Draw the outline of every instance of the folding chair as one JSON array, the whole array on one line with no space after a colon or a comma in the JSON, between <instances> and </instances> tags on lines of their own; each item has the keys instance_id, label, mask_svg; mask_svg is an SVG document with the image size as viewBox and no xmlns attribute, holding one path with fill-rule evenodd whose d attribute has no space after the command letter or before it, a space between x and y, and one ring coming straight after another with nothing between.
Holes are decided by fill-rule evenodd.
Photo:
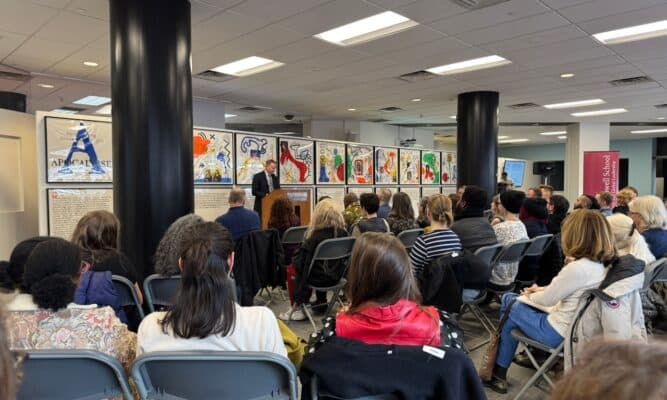
<instances>
[{"instance_id":1,"label":"folding chair","mask_svg":"<svg viewBox=\"0 0 667 400\"><path fill-rule=\"evenodd\" d=\"M287 358L268 352L197 351L178 352L156 352L144 354L136 359L132 367L132 375L142 399L163 399L167 400L186 399L192 400L205 399L231 399L240 400L249 399L296 400L298 395L296 368Z\"/></svg>"},{"instance_id":2,"label":"folding chair","mask_svg":"<svg viewBox=\"0 0 667 400\"><path fill-rule=\"evenodd\" d=\"M133 399L125 372L119 361L108 355L100 352L88 350L27 350L21 367L23 375L21 384L16 399L21 400L47 399L52 400L81 400L104 399L121 396L127 400Z\"/></svg>"},{"instance_id":3,"label":"folding chair","mask_svg":"<svg viewBox=\"0 0 667 400\"><path fill-rule=\"evenodd\" d=\"M667 282L667 258L662 258L658 259L648 265L646 269L645 279L642 291L644 292L648 290L653 283L660 282Z\"/></svg>"},{"instance_id":4,"label":"folding chair","mask_svg":"<svg viewBox=\"0 0 667 400\"><path fill-rule=\"evenodd\" d=\"M156 274L152 274L145 279L143 286L144 292L143 291L150 312L156 312L156 305L160 309L167 307L173 304L181 279L180 275L171 276L167 276Z\"/></svg>"},{"instance_id":5,"label":"folding chair","mask_svg":"<svg viewBox=\"0 0 667 400\"><path fill-rule=\"evenodd\" d=\"M499 263L519 263L524 257L528 249L531 244L531 240L521 240L505 245L494 261L493 264L492 269L496 267ZM491 287L487 288L487 291L492 293L499 299L506 293L510 293L514 288L514 282L505 287Z\"/></svg>"},{"instance_id":6,"label":"folding chair","mask_svg":"<svg viewBox=\"0 0 667 400\"><path fill-rule=\"evenodd\" d=\"M414 229L405 230L399 233L397 237L401 242L404 246L407 252L409 253L414 244L415 240L421 235L422 235L424 230L420 228Z\"/></svg>"},{"instance_id":7,"label":"folding chair","mask_svg":"<svg viewBox=\"0 0 667 400\"><path fill-rule=\"evenodd\" d=\"M311 380L311 399L314 400L399 400L400 398L395 395L390 393L386 394L372 395L360 397L350 398L343 398L333 395L326 393L321 393L318 387L318 380L317 375L314 375Z\"/></svg>"},{"instance_id":8,"label":"folding chair","mask_svg":"<svg viewBox=\"0 0 667 400\"><path fill-rule=\"evenodd\" d=\"M524 257L541 257L553 240L554 234L543 234L530 239L530 244L526 250ZM535 280L527 281L521 281L517 280L515 283L515 287L519 289L530 286L535 282Z\"/></svg>"},{"instance_id":9,"label":"folding chair","mask_svg":"<svg viewBox=\"0 0 667 400\"><path fill-rule=\"evenodd\" d=\"M338 262L344 260L348 260L351 254L355 241L355 237L343 237L341 238L327 239L320 243L316 249L310 264L306 272L306 282L308 282L308 277L315 263L327 263ZM339 278L337 283L331 286L324 287L311 285L307 283L308 288L318 291L332 292L332 297L328 304L327 310L324 317L329 315L333 309L336 303L343 304L339 294L342 288L346 285L347 281L344 277L348 268L346 267ZM302 309L313 327L314 332L318 330L313 318L311 306L305 302ZM288 320L290 320L295 308L291 309Z\"/></svg>"},{"instance_id":10,"label":"folding chair","mask_svg":"<svg viewBox=\"0 0 667 400\"><path fill-rule=\"evenodd\" d=\"M495 326L479 307L479 305L486 299L486 291L483 289L475 299L463 302L460 314L461 316L467 309L489 334L489 338L495 331ZM491 269L496 258L503 248L503 244L498 244L494 245L484 246L477 249L474 254L486 263L490 270ZM488 339L473 347L468 349L468 351L472 351L487 344L490 339Z\"/></svg>"},{"instance_id":11,"label":"folding chair","mask_svg":"<svg viewBox=\"0 0 667 400\"><path fill-rule=\"evenodd\" d=\"M283 245L300 245L303 241L304 236L306 231L308 227L306 226L300 226L296 227L292 227L287 229L283 234L281 241Z\"/></svg>"},{"instance_id":12,"label":"folding chair","mask_svg":"<svg viewBox=\"0 0 667 400\"><path fill-rule=\"evenodd\" d=\"M535 386L541 376L552 388L554 385L552 381L548 376L547 373L557 361L559 357L563 358L564 343L566 342L563 340L560 345L554 348L545 345L527 337L518 329L513 329L510 334L514 338L519 342L519 350L523 349L526 353L531 363L536 370L532 377L526 382L519 392L514 398L516 400L520 399L530 387ZM540 366L530 349L538 349L549 354L546 360Z\"/></svg>"},{"instance_id":13,"label":"folding chair","mask_svg":"<svg viewBox=\"0 0 667 400\"><path fill-rule=\"evenodd\" d=\"M120 302L120 307L133 307L137 309L137 314L141 320L145 315L141 305L139 302L137 293L134 284L126 278L121 276L116 275L112 275L113 284L118 294Z\"/></svg>"}]
</instances>

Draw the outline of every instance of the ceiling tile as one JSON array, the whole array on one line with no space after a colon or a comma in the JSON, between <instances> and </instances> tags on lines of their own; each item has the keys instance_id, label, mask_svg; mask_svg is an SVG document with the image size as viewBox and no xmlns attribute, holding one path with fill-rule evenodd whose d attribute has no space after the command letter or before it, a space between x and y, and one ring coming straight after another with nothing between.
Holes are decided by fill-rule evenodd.
<instances>
[{"instance_id":1,"label":"ceiling tile","mask_svg":"<svg viewBox=\"0 0 667 400\"><path fill-rule=\"evenodd\" d=\"M611 50L601 46L590 37L585 37L557 43L549 46L518 50L505 53L504 56L514 62L533 68L555 64L561 64L580 60L600 57L613 54Z\"/></svg>"},{"instance_id":2,"label":"ceiling tile","mask_svg":"<svg viewBox=\"0 0 667 400\"><path fill-rule=\"evenodd\" d=\"M28 40L7 58L3 62L12 66L34 72L42 72L55 63L63 59L74 52L79 47L75 44L44 40L33 37Z\"/></svg>"},{"instance_id":3,"label":"ceiling tile","mask_svg":"<svg viewBox=\"0 0 667 400\"><path fill-rule=\"evenodd\" d=\"M220 9L226 9L232 7L241 3L246 0L192 0L192 1L216 7Z\"/></svg>"},{"instance_id":4,"label":"ceiling tile","mask_svg":"<svg viewBox=\"0 0 667 400\"><path fill-rule=\"evenodd\" d=\"M427 27L423 26L417 26L402 32L376 40L355 46L354 47L355 50L365 52L370 54L379 55L404 48L412 47L427 42L431 42L440 39L445 39L445 35Z\"/></svg>"},{"instance_id":5,"label":"ceiling tile","mask_svg":"<svg viewBox=\"0 0 667 400\"><path fill-rule=\"evenodd\" d=\"M385 11L382 8L372 4L358 0L338 0L327 3L290 17L279 22L280 25L296 31L306 35L314 35L328 30Z\"/></svg>"},{"instance_id":6,"label":"ceiling tile","mask_svg":"<svg viewBox=\"0 0 667 400\"><path fill-rule=\"evenodd\" d=\"M637 10L611 16L593 19L585 22L581 22L576 24L581 28L590 34L598 33L627 27L667 19L667 3L661 5Z\"/></svg>"},{"instance_id":7,"label":"ceiling tile","mask_svg":"<svg viewBox=\"0 0 667 400\"><path fill-rule=\"evenodd\" d=\"M71 12L94 18L106 21L109 21L109 0L72 0L70 4L67 6L67 10Z\"/></svg>"},{"instance_id":8,"label":"ceiling tile","mask_svg":"<svg viewBox=\"0 0 667 400\"><path fill-rule=\"evenodd\" d=\"M222 11L218 8L201 2L195 1L191 1L191 25L193 29L201 22Z\"/></svg>"},{"instance_id":9,"label":"ceiling tile","mask_svg":"<svg viewBox=\"0 0 667 400\"><path fill-rule=\"evenodd\" d=\"M656 58L658 56L667 55L667 40L663 37L662 37L634 42L624 43L616 45L610 46L611 49L621 56L632 62Z\"/></svg>"},{"instance_id":10,"label":"ceiling tile","mask_svg":"<svg viewBox=\"0 0 667 400\"><path fill-rule=\"evenodd\" d=\"M110 52L106 49L102 49L91 47L85 47L70 55L48 69L47 72L58 75L81 78L88 76L105 67L109 66ZM83 65L83 61L92 61L98 63L99 67L90 67ZM109 77L107 74L107 81Z\"/></svg>"},{"instance_id":11,"label":"ceiling tile","mask_svg":"<svg viewBox=\"0 0 667 400\"><path fill-rule=\"evenodd\" d=\"M420 23L425 24L463 13L469 10L450 1L434 0L418 0L407 5L396 9L396 12Z\"/></svg>"},{"instance_id":12,"label":"ceiling tile","mask_svg":"<svg viewBox=\"0 0 667 400\"><path fill-rule=\"evenodd\" d=\"M51 8L62 9L66 7L67 5L71 0L31 0L31 2L40 5L46 6Z\"/></svg>"},{"instance_id":13,"label":"ceiling tile","mask_svg":"<svg viewBox=\"0 0 667 400\"><path fill-rule=\"evenodd\" d=\"M27 36L3 31L0 31L0 62L8 55L13 51L19 47L27 38Z\"/></svg>"},{"instance_id":14,"label":"ceiling tile","mask_svg":"<svg viewBox=\"0 0 667 400\"><path fill-rule=\"evenodd\" d=\"M50 8L33 4L23 0L3 0L2 7L2 12L0 12L0 30L29 35L32 34L52 18L58 14L57 10Z\"/></svg>"},{"instance_id":15,"label":"ceiling tile","mask_svg":"<svg viewBox=\"0 0 667 400\"><path fill-rule=\"evenodd\" d=\"M312 58L331 51L332 49L330 45L324 42L311 37L307 37L293 43L273 49L269 49L262 52L260 55L273 59L279 59L283 62L287 63L294 62L307 58Z\"/></svg>"},{"instance_id":16,"label":"ceiling tile","mask_svg":"<svg viewBox=\"0 0 667 400\"><path fill-rule=\"evenodd\" d=\"M466 42L476 45L504 40L525 35L531 35L536 32L546 31L550 29L560 27L564 25L569 25L568 21L555 13L549 12L501 24L490 27L455 35Z\"/></svg>"},{"instance_id":17,"label":"ceiling tile","mask_svg":"<svg viewBox=\"0 0 667 400\"><path fill-rule=\"evenodd\" d=\"M404 6L408 4L414 3L418 0L368 0L369 2L384 8L389 9L393 9Z\"/></svg>"},{"instance_id":18,"label":"ceiling tile","mask_svg":"<svg viewBox=\"0 0 667 400\"><path fill-rule=\"evenodd\" d=\"M654 6L664 4L664 0L634 0L630 1L624 0L595 0L571 7L560 9L559 12L560 13L574 23L623 13L631 11Z\"/></svg>"},{"instance_id":19,"label":"ceiling tile","mask_svg":"<svg viewBox=\"0 0 667 400\"><path fill-rule=\"evenodd\" d=\"M4 79L0 78L0 91L14 91L20 86L23 84L23 81L12 80L8 79Z\"/></svg>"},{"instance_id":20,"label":"ceiling tile","mask_svg":"<svg viewBox=\"0 0 667 400\"><path fill-rule=\"evenodd\" d=\"M56 17L51 20L35 34L35 37L52 41L57 41L63 43L72 43L81 46L101 37L108 32L109 28L106 23L101 23L100 20L68 12L60 12Z\"/></svg>"},{"instance_id":21,"label":"ceiling tile","mask_svg":"<svg viewBox=\"0 0 667 400\"><path fill-rule=\"evenodd\" d=\"M247 0L235 6L232 9L242 14L253 16L261 19L267 22L275 22L313 8L330 0L283 0L277 1L255 0Z\"/></svg>"},{"instance_id":22,"label":"ceiling tile","mask_svg":"<svg viewBox=\"0 0 667 400\"><path fill-rule=\"evenodd\" d=\"M546 31L533 33L506 40L488 43L480 46L490 51L500 53L527 48L542 46L546 46L555 43L581 37L589 36L574 25L568 25Z\"/></svg>"},{"instance_id":23,"label":"ceiling tile","mask_svg":"<svg viewBox=\"0 0 667 400\"><path fill-rule=\"evenodd\" d=\"M259 18L242 14L232 11L224 11L200 23L192 25L192 43L193 53L198 53L215 45L229 41L235 38L256 30L267 24Z\"/></svg>"},{"instance_id":24,"label":"ceiling tile","mask_svg":"<svg viewBox=\"0 0 667 400\"><path fill-rule=\"evenodd\" d=\"M471 46L455 38L443 38L434 41L420 44L383 54L383 57L397 62L401 62L410 65L414 65L415 61L444 54L467 49L471 47Z\"/></svg>"}]
</instances>

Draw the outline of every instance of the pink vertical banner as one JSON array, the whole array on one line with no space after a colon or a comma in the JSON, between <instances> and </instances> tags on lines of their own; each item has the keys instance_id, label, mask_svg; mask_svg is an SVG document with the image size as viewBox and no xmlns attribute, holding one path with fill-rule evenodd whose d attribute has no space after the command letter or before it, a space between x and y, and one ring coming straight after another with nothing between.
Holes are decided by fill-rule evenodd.
<instances>
[{"instance_id":1,"label":"pink vertical banner","mask_svg":"<svg viewBox=\"0 0 667 400\"><path fill-rule=\"evenodd\" d=\"M599 192L605 191L614 195L618 192L619 176L619 151L588 151L584 153L583 178L583 194L594 195Z\"/></svg>"}]
</instances>

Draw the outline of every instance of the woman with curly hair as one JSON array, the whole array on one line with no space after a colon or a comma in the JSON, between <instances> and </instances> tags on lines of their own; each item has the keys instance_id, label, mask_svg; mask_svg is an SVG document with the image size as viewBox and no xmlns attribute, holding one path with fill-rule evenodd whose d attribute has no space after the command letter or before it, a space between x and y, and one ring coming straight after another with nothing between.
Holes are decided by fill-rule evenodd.
<instances>
[{"instance_id":1,"label":"woman with curly hair","mask_svg":"<svg viewBox=\"0 0 667 400\"><path fill-rule=\"evenodd\" d=\"M271 207L270 216L268 226L271 229L275 229L279 231L281 237L287 229L301 225L298 217L295 213L293 203L286 197L280 197L274 201Z\"/></svg>"},{"instance_id":2,"label":"woman with curly hair","mask_svg":"<svg viewBox=\"0 0 667 400\"><path fill-rule=\"evenodd\" d=\"M204 222L203 218L196 214L192 213L181 217L172 223L163 236L155 252L155 264L154 269L155 273L169 276L181 274L178 265L178 259L180 256L180 251L179 244L183 233L191 227Z\"/></svg>"}]
</instances>

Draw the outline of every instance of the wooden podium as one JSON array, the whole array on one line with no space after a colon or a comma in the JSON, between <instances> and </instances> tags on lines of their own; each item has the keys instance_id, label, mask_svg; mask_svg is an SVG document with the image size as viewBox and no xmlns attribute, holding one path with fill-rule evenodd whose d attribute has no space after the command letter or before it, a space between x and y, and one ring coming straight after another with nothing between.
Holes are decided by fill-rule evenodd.
<instances>
[{"instance_id":1,"label":"wooden podium","mask_svg":"<svg viewBox=\"0 0 667 400\"><path fill-rule=\"evenodd\" d=\"M310 217L312 205L311 194L312 189L308 188L309 189L288 188L290 189L277 189L267 195L262 199L261 206L261 228L267 230L271 212L271 208L275 200L282 197L287 197L292 203L294 205L295 213L299 218L301 225L308 225L310 221Z\"/></svg>"}]
</instances>

